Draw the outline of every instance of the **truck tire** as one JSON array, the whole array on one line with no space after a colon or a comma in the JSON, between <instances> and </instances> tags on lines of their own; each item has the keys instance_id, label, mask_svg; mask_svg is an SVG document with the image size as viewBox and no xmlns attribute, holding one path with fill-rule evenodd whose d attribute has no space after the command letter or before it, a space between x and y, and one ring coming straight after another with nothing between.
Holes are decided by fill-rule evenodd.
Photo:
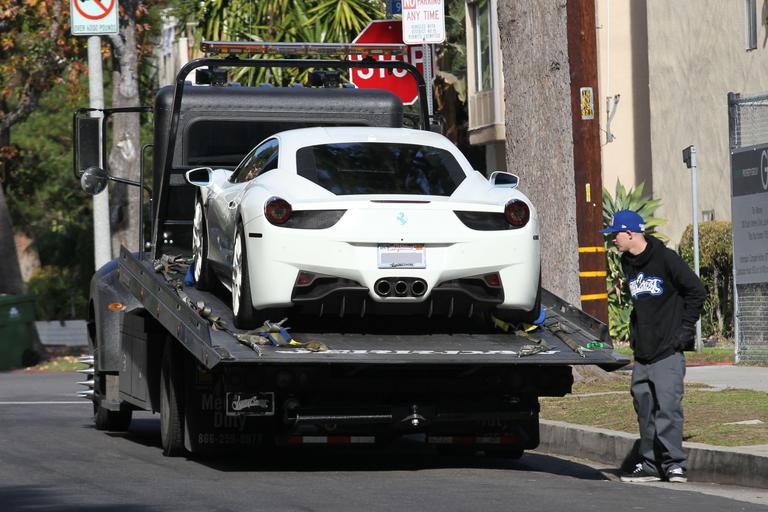
<instances>
[{"instance_id":1,"label":"truck tire","mask_svg":"<svg viewBox=\"0 0 768 512\"><path fill-rule=\"evenodd\" d=\"M252 305L247 254L243 226L239 223L237 228L237 232L234 245L233 257L232 290L232 304L235 326L240 329L252 329L259 326L257 325L257 319Z\"/></svg>"},{"instance_id":2,"label":"truck tire","mask_svg":"<svg viewBox=\"0 0 768 512\"><path fill-rule=\"evenodd\" d=\"M128 430L132 419L132 412L130 409L117 411L112 411L104 408L99 405L95 401L93 405L94 413L94 425L97 430L106 431L123 432Z\"/></svg>"},{"instance_id":3,"label":"truck tire","mask_svg":"<svg viewBox=\"0 0 768 512\"><path fill-rule=\"evenodd\" d=\"M196 287L201 290L208 290L211 286L211 273L208 261L208 252L207 227L203 209L202 199L198 193L195 200L195 206L193 228L193 274L196 283Z\"/></svg>"},{"instance_id":4,"label":"truck tire","mask_svg":"<svg viewBox=\"0 0 768 512\"><path fill-rule=\"evenodd\" d=\"M175 356L175 350L173 350L173 341L168 340L163 354L160 379L160 417L161 443L164 455L170 457L177 457L185 454L184 439L183 412L181 400L183 393L183 383L180 363Z\"/></svg>"}]
</instances>

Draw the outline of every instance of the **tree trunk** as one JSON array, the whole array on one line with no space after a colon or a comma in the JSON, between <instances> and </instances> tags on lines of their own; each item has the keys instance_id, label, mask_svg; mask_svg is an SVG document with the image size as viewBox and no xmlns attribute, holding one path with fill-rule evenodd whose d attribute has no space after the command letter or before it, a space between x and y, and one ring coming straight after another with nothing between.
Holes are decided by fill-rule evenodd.
<instances>
[{"instance_id":1,"label":"tree trunk","mask_svg":"<svg viewBox=\"0 0 768 512\"><path fill-rule=\"evenodd\" d=\"M19 264L16 251L16 247L14 239L11 219L2 185L0 183L0 262L0 295L5 294L16 295L25 293Z\"/></svg>"},{"instance_id":2,"label":"tree trunk","mask_svg":"<svg viewBox=\"0 0 768 512\"><path fill-rule=\"evenodd\" d=\"M0 157L0 263L0 294L7 294L14 295L24 293L24 287L20 267L16 251L16 247L11 218L3 188L3 184L7 170L5 161ZM0 129L0 149L10 147L10 129ZM7 103L2 101L2 110L7 112Z\"/></svg>"},{"instance_id":3,"label":"tree trunk","mask_svg":"<svg viewBox=\"0 0 768 512\"><path fill-rule=\"evenodd\" d=\"M135 13L138 2L134 0L124 1L120 2L122 8L120 33L110 38L113 50L112 93L112 107L139 107L139 88L137 58L136 25ZM141 147L140 142L140 119L138 113L121 113L112 115L112 146L108 159L110 174L138 182ZM121 244L132 251L139 250L139 230L138 221L140 192L138 188L121 184L114 184L110 194L110 224L112 235L112 254L119 255Z\"/></svg>"},{"instance_id":4,"label":"tree trunk","mask_svg":"<svg viewBox=\"0 0 768 512\"><path fill-rule=\"evenodd\" d=\"M539 217L542 261L542 283L544 287L576 306L580 306L580 294L577 239L570 81L567 32L566 2L532 2L525 0L498 0L498 14L504 75L507 168L521 177L520 188L533 202Z\"/></svg>"}]
</instances>

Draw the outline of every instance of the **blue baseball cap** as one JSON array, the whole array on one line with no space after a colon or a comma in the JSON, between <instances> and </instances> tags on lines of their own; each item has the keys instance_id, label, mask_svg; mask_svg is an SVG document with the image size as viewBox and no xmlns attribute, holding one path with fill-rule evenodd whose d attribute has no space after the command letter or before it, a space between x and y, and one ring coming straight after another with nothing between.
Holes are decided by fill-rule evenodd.
<instances>
[{"instance_id":1,"label":"blue baseball cap","mask_svg":"<svg viewBox=\"0 0 768 512\"><path fill-rule=\"evenodd\" d=\"M600 232L605 234L626 231L630 231L636 233L643 233L645 230L645 223L643 218L636 212L629 210L621 210L616 212L615 212L611 219L611 224Z\"/></svg>"}]
</instances>

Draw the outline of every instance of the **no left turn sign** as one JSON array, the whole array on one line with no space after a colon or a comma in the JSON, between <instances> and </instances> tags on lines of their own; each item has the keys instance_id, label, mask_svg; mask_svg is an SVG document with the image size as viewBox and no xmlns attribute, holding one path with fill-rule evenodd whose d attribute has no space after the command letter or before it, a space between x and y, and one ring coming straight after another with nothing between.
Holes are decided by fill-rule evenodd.
<instances>
[{"instance_id":1,"label":"no left turn sign","mask_svg":"<svg viewBox=\"0 0 768 512\"><path fill-rule=\"evenodd\" d=\"M119 31L118 18L118 0L70 0L71 28L72 35L100 35L117 34Z\"/></svg>"}]
</instances>

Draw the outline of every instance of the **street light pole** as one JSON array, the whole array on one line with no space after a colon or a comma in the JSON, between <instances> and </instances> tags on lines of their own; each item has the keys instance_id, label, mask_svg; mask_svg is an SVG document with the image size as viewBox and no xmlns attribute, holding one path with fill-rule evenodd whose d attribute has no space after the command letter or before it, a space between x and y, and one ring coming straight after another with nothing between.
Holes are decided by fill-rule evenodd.
<instances>
[{"instance_id":1,"label":"street light pole","mask_svg":"<svg viewBox=\"0 0 768 512\"><path fill-rule=\"evenodd\" d=\"M694 264L695 275L700 276L699 251L698 220L697 211L698 211L697 200L697 175L696 152L695 144L683 149L683 160L687 167L691 169L692 210L693 240ZM699 319L696 324L696 349L700 354L702 351L701 320Z\"/></svg>"}]
</instances>

